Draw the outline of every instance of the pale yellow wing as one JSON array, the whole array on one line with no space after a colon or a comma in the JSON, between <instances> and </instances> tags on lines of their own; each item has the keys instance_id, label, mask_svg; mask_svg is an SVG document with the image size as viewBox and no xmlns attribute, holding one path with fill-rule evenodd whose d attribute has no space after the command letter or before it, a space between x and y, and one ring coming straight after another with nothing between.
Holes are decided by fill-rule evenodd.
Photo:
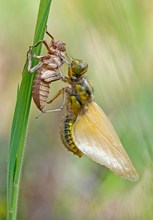
<instances>
[{"instance_id":1,"label":"pale yellow wing","mask_svg":"<svg viewBox=\"0 0 153 220\"><path fill-rule=\"evenodd\" d=\"M138 175L136 171L122 145L116 133L109 120L105 114L102 110L95 102L91 102L88 106L88 110L82 115L78 116L77 120L73 126L73 137L76 144L79 149L86 155L95 161L107 167L111 170L116 174L124 178L129 180L134 181L138 180Z\"/></svg>"}]
</instances>

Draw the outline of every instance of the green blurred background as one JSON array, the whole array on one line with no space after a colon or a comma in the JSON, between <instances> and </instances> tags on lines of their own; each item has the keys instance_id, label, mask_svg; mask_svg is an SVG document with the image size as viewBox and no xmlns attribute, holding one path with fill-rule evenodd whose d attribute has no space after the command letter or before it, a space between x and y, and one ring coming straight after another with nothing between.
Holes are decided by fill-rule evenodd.
<instances>
[{"instance_id":1,"label":"green blurred background","mask_svg":"<svg viewBox=\"0 0 153 220\"><path fill-rule=\"evenodd\" d=\"M153 2L149 0L117 0L99 0L95 1L69 0L57 1L53 0L48 23L48 29L56 39L66 42L68 53L76 58L82 59L89 64L88 78L94 86L96 102L102 107L112 122L124 146L140 175L140 180L134 184L114 175L107 169L85 157L80 159L68 152L61 143L59 133L59 127L62 113L52 113L41 116L38 120L34 119L39 113L32 101L30 118L29 122L21 180L18 210L18 219L43 220L62 220L82 220L86 219L93 220L153 220L153 186L152 167L153 145L153 105L152 84L153 28ZM1 102L0 107L0 220L6 219L6 173L9 138L18 85L21 81L23 68L28 48L32 43L39 3L37 0L18 1L0 1L0 97ZM51 97L62 85L59 81L51 86ZM50 108L59 107L62 100L58 99Z\"/></svg>"}]
</instances>

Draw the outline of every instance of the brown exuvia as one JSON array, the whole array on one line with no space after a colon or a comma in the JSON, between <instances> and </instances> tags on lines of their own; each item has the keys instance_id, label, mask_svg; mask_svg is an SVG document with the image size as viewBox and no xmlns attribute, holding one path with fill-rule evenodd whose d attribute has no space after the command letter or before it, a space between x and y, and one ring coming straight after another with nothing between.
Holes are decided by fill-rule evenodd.
<instances>
[{"instance_id":1,"label":"brown exuvia","mask_svg":"<svg viewBox=\"0 0 153 220\"><path fill-rule=\"evenodd\" d=\"M62 78L62 76L59 71L59 67L65 62L66 46L66 44L60 41L56 40L47 32L46 32L51 38L51 43L49 44L44 40L39 41L36 45L32 46L29 47L28 56L28 62L29 60L28 67L28 71L31 73L37 71L36 74L33 85L32 89L32 93L33 99L38 109L43 112L48 99L49 91L50 86L49 85L51 82L56 81ZM38 56L34 54L33 57L34 58L39 60L39 62L36 66L32 67L32 48L36 47L43 42L47 50L47 54Z\"/></svg>"}]
</instances>

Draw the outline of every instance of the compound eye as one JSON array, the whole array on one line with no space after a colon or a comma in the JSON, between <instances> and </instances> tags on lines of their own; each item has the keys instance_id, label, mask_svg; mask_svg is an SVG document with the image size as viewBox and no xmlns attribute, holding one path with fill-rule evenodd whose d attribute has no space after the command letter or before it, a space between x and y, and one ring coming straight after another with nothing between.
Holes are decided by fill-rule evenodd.
<instances>
[{"instance_id":1,"label":"compound eye","mask_svg":"<svg viewBox=\"0 0 153 220\"><path fill-rule=\"evenodd\" d=\"M71 66L72 64L72 68L77 68L80 62L79 60L73 60Z\"/></svg>"},{"instance_id":2,"label":"compound eye","mask_svg":"<svg viewBox=\"0 0 153 220\"><path fill-rule=\"evenodd\" d=\"M82 63L81 65L80 63L77 68L78 68L78 70L82 69L83 67Z\"/></svg>"}]
</instances>

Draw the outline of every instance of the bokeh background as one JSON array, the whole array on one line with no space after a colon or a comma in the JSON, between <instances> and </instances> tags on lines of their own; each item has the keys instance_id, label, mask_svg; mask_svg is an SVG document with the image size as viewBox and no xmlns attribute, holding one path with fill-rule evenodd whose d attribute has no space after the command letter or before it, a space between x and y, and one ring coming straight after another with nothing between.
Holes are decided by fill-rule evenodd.
<instances>
[{"instance_id":1,"label":"bokeh background","mask_svg":"<svg viewBox=\"0 0 153 220\"><path fill-rule=\"evenodd\" d=\"M69 0L57 1L53 0L48 23L48 29L55 38L66 42L68 51L73 57L82 59L89 64L88 77L94 86L95 100L107 114L115 128L124 146L140 175L140 180L135 183L128 182L116 176L107 169L85 157L80 159L68 152L61 144L59 133L59 127L62 113L52 113L44 115L36 120L35 118L39 113L32 101L22 172L18 210L18 219L43 220L55 219L60 220L82 220L86 219L93 220L153 220L153 177L152 173L153 139L153 94L152 90L153 78L153 13L153 2L149 0L99 0L95 1ZM23 68L28 48L32 43L39 3L37 0L29 1L9 0L0 2L0 100L0 220L6 219L6 180L8 147L10 132L18 85L21 81ZM63 85L59 81L51 86L51 96ZM62 100L58 99L50 108L59 107Z\"/></svg>"}]
</instances>

